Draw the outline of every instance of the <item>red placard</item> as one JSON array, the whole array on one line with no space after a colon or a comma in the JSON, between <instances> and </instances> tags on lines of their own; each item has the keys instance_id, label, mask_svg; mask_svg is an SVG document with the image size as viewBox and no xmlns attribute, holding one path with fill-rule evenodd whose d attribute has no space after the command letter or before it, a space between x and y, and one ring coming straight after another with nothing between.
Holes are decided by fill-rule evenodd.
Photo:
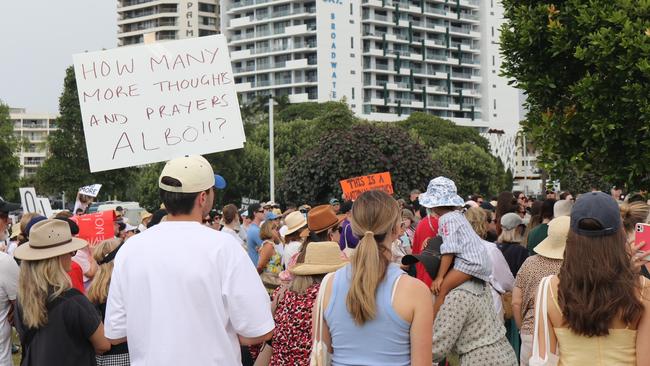
<instances>
[{"instance_id":1,"label":"red placard","mask_svg":"<svg viewBox=\"0 0 650 366\"><path fill-rule=\"evenodd\" d=\"M353 201L364 192L372 190L382 190L391 195L393 194L393 190L390 172L384 172L342 180L340 182L345 198Z\"/></svg>"},{"instance_id":2,"label":"red placard","mask_svg":"<svg viewBox=\"0 0 650 366\"><path fill-rule=\"evenodd\" d=\"M76 236L87 241L88 241L90 249L94 248L97 244L103 240L113 238L114 236L114 227L115 213L111 210L90 214L71 217L71 220L75 221L79 227L79 234Z\"/></svg>"}]
</instances>

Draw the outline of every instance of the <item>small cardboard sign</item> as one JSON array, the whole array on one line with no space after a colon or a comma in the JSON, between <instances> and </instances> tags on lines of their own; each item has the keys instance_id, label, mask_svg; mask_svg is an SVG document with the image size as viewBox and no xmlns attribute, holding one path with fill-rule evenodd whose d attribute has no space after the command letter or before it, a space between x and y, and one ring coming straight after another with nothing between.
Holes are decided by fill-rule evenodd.
<instances>
[{"instance_id":1,"label":"small cardboard sign","mask_svg":"<svg viewBox=\"0 0 650 366\"><path fill-rule=\"evenodd\" d=\"M394 193L392 185L391 177L389 172L380 173L346 179L339 181L346 199L354 201L358 196L367 191L374 190L382 190L391 195Z\"/></svg>"},{"instance_id":2,"label":"small cardboard sign","mask_svg":"<svg viewBox=\"0 0 650 366\"><path fill-rule=\"evenodd\" d=\"M91 185L85 186L80 188L78 193L83 194L87 196L93 197L97 197L98 194L102 186L101 184L93 184Z\"/></svg>"},{"instance_id":3,"label":"small cardboard sign","mask_svg":"<svg viewBox=\"0 0 650 366\"><path fill-rule=\"evenodd\" d=\"M91 249L95 247L100 242L106 239L114 238L114 226L115 214L113 210L108 210L84 215L71 217L70 219L76 222L79 227L79 232L78 237L87 241Z\"/></svg>"},{"instance_id":4,"label":"small cardboard sign","mask_svg":"<svg viewBox=\"0 0 650 366\"><path fill-rule=\"evenodd\" d=\"M53 214L50 203L49 198L37 197L34 187L24 187L19 189L20 195L22 208L24 213L37 213L44 216L50 218Z\"/></svg>"},{"instance_id":5,"label":"small cardboard sign","mask_svg":"<svg viewBox=\"0 0 650 366\"><path fill-rule=\"evenodd\" d=\"M248 210L249 206L253 204L259 204L260 202L259 200L253 199L246 197L242 197L242 201L241 208L243 210Z\"/></svg>"},{"instance_id":6,"label":"small cardboard sign","mask_svg":"<svg viewBox=\"0 0 650 366\"><path fill-rule=\"evenodd\" d=\"M226 37L222 35L211 36L117 48L109 50L76 54L73 58L90 171L95 172L140 165L169 160L183 155L211 153L242 148L245 138Z\"/></svg>"}]
</instances>

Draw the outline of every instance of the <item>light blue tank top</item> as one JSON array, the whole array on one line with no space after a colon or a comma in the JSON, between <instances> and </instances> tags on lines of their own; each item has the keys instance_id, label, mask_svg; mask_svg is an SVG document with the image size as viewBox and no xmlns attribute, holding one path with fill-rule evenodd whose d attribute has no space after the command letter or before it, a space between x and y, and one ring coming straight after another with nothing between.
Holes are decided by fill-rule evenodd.
<instances>
[{"instance_id":1,"label":"light blue tank top","mask_svg":"<svg viewBox=\"0 0 650 366\"><path fill-rule=\"evenodd\" d=\"M376 293L377 311L376 317L362 326L356 325L346 307L346 300L351 280L351 265L347 265L336 272L332 285L332 292L324 315L330 331L334 353L333 352L332 366L344 366L348 365L363 366L406 366L411 364L410 349L410 324L399 317L393 308L391 302L393 286L400 275L405 274L396 264L390 264L383 281L379 286Z\"/></svg>"}]
</instances>

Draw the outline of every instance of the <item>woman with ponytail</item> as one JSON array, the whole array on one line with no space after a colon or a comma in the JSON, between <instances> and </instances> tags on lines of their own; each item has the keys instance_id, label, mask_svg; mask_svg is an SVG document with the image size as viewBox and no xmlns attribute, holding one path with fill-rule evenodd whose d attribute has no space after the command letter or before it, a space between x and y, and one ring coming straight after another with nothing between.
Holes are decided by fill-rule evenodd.
<instances>
[{"instance_id":1,"label":"woman with ponytail","mask_svg":"<svg viewBox=\"0 0 650 366\"><path fill-rule=\"evenodd\" d=\"M398 202L382 191L369 191L364 193L355 201L350 219L353 232L360 240L355 254L351 259L351 263L336 272L326 286L323 306L325 322L323 332L323 340L333 352L332 365L392 365L432 365L432 327L433 323L432 300L429 290L422 282L407 275L395 264L390 263L391 255L390 244L400 236L401 214Z\"/></svg>"}]
</instances>

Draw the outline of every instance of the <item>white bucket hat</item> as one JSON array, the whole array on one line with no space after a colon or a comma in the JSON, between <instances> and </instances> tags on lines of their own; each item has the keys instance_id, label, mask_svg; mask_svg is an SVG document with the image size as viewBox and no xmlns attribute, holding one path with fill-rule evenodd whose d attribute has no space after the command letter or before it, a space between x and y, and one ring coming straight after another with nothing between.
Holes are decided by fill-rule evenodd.
<instances>
[{"instance_id":1,"label":"white bucket hat","mask_svg":"<svg viewBox=\"0 0 650 366\"><path fill-rule=\"evenodd\" d=\"M457 189L455 183L447 177L438 177L431 180L427 188L426 192L420 194L419 199L419 203L426 208L430 208L446 206L455 206L453 207L463 206L465 202L457 193Z\"/></svg>"}]
</instances>

